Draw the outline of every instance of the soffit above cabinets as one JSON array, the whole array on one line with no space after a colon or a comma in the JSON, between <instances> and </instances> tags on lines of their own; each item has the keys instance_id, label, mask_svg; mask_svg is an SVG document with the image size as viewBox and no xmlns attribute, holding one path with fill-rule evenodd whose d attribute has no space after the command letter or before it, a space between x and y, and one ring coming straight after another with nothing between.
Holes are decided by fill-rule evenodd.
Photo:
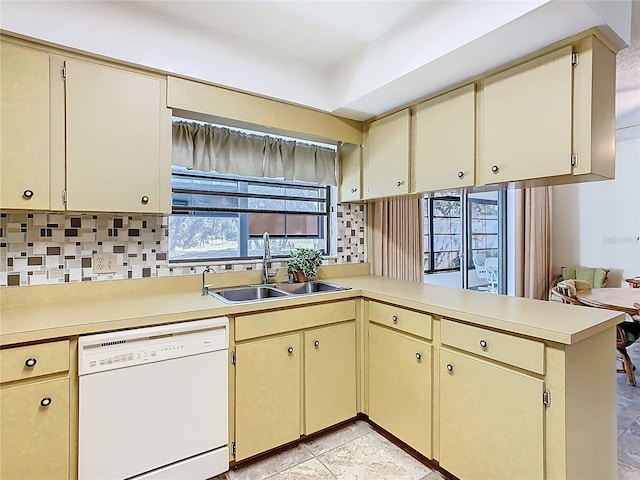
<instances>
[{"instance_id":1,"label":"soffit above cabinets","mask_svg":"<svg viewBox=\"0 0 640 480\"><path fill-rule=\"evenodd\" d=\"M25 2L6 0L2 2L0 26L4 31L159 70L313 108L358 120L365 120L412 102L597 25L622 49L631 43L631 0L617 2L541 0L510 2L482 1L327 1L319 2L245 1L186 2L170 1ZM625 105L625 112L636 107Z\"/></svg>"}]
</instances>

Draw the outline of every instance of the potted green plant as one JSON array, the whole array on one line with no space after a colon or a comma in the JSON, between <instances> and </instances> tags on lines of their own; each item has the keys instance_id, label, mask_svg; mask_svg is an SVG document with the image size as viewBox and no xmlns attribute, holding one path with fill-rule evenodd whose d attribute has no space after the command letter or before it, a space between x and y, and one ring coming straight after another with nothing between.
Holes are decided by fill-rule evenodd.
<instances>
[{"instance_id":1,"label":"potted green plant","mask_svg":"<svg viewBox=\"0 0 640 480\"><path fill-rule=\"evenodd\" d=\"M316 276L318 267L322 264L322 252L312 248L297 247L290 252L291 257L288 263L288 272L293 275L295 280L298 282L303 282Z\"/></svg>"}]
</instances>

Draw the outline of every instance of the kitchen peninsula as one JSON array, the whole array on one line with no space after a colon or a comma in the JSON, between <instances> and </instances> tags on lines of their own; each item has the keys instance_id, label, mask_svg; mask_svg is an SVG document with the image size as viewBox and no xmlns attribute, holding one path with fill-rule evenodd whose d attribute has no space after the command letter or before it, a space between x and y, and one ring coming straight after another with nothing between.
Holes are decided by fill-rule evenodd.
<instances>
[{"instance_id":1,"label":"kitchen peninsula","mask_svg":"<svg viewBox=\"0 0 640 480\"><path fill-rule=\"evenodd\" d=\"M229 442L232 462L238 462L362 413L417 451L460 478L472 478L480 472L491 472L492 478L616 478L616 452L615 325L624 317L614 312L421 284L368 275L368 264L324 268L319 275L351 290L227 305L211 296L201 296L200 275L110 282L2 289L2 322L0 326L3 390L29 388L46 378L63 378L69 381L67 418L52 431L33 429L29 435L67 439L68 478L75 478L77 441L77 339L79 335L201 319L226 314L230 320L230 351L239 364L229 366ZM244 382L237 366L250 373L257 368L242 351L277 340L304 342L302 348L285 358L301 380L289 394L300 401L301 415L291 415L293 437L275 441L265 429L247 431L245 398L259 402L264 393L254 389L268 387ZM314 409L311 399L324 395L335 397L331 392L315 392L304 380L336 371L331 357L312 364L313 341L328 349L332 341L345 343L345 333L352 353L355 398L340 398L353 407L343 409L329 401L326 411ZM32 349L55 349L56 366L42 378L7 377L12 360L21 361ZM211 277L216 287L258 282L259 272L217 274ZM262 421L282 427L282 417L262 409ZM15 414L3 408L2 442L14 435L4 418ZM278 372L278 358L264 357L259 362ZM404 387L403 393L393 389L398 380ZM341 388L338 380L326 388ZM29 465L28 458L14 459Z\"/></svg>"}]
</instances>

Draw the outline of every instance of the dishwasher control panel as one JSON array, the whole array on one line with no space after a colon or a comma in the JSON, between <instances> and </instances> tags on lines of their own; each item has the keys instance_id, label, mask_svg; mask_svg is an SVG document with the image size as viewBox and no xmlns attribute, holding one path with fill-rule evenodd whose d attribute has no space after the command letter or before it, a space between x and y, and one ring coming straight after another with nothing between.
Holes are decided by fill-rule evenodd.
<instances>
[{"instance_id":1,"label":"dishwasher control panel","mask_svg":"<svg viewBox=\"0 0 640 480\"><path fill-rule=\"evenodd\" d=\"M188 322L180 324L146 328L80 337L79 341L78 374L84 375L121 368L210 352L228 348L228 318L220 318Z\"/></svg>"}]
</instances>

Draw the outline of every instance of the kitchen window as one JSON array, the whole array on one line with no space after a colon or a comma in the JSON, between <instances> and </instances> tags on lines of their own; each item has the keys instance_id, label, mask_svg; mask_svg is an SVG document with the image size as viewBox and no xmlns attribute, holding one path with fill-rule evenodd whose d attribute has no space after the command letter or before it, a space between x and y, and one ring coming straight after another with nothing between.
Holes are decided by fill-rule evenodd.
<instances>
[{"instance_id":1,"label":"kitchen window","mask_svg":"<svg viewBox=\"0 0 640 480\"><path fill-rule=\"evenodd\" d=\"M269 231L272 256L287 256L293 247L312 247L329 254L331 249L332 216L335 210L332 206L335 187L303 182L227 175L186 169L182 167L172 166L172 214L169 219L169 258L171 262L224 260L260 258L264 249L262 235Z\"/></svg>"}]
</instances>

